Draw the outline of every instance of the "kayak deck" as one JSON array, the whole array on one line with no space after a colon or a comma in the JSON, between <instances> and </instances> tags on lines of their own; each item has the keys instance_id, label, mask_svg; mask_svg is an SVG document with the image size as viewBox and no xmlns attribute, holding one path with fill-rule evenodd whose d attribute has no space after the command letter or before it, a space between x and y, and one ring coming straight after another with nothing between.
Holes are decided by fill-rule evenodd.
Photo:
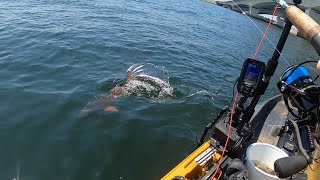
<instances>
[{"instance_id":1,"label":"kayak deck","mask_svg":"<svg viewBox=\"0 0 320 180\"><path fill-rule=\"evenodd\" d=\"M261 142L276 145L278 141L278 135L281 128L285 123L289 115L285 104L280 94L263 102L257 105L255 112L250 122L255 133L250 141L247 145L244 145L242 149L237 156L243 156L248 145L257 142ZM200 165L197 161L198 157L206 156L205 152L212 147L210 140L208 140L186 158L166 175L161 180L170 180L176 177L182 177L188 179L207 179L208 174L214 171L214 166L221 157L219 153L215 153L211 158L207 158L207 160L204 164ZM320 172L319 168L320 164L314 161L303 173L294 175L292 180L320 180ZM313 154L316 159L320 158L320 150L315 150ZM207 168L211 163L211 168L209 171Z\"/></svg>"}]
</instances>

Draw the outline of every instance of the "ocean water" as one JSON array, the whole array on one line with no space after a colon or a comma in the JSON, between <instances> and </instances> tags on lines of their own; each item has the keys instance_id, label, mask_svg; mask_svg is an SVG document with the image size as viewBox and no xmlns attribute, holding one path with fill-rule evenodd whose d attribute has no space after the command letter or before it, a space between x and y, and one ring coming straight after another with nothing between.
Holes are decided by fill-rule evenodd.
<instances>
[{"instance_id":1,"label":"ocean water","mask_svg":"<svg viewBox=\"0 0 320 180\"><path fill-rule=\"evenodd\" d=\"M244 60L253 55L262 35L256 27L244 15L198 0L109 0L105 1L67 0L22 0L20 1L0 1L0 143L0 180L20 179L25 180L44 179L48 180L145 179L159 179L168 172L195 147L196 137L212 119L221 108L229 104L232 96L232 86L240 71ZM173 91L169 98L152 99L148 94L125 96L112 103L120 112L104 112L84 119L79 117L81 110L90 102L101 96L108 95L113 87L125 82L128 68L139 63L149 63L162 69ZM283 54L287 62L281 57L278 69L262 101L278 93L275 83L281 73L288 65L308 60L317 60L318 56L309 44L303 39L290 35ZM266 62L272 55L274 47L266 40L257 58ZM271 27L268 37L275 45L282 31L276 27ZM253 20L263 32L267 24L257 20ZM155 70L151 69L145 71L152 74Z\"/></svg>"}]
</instances>

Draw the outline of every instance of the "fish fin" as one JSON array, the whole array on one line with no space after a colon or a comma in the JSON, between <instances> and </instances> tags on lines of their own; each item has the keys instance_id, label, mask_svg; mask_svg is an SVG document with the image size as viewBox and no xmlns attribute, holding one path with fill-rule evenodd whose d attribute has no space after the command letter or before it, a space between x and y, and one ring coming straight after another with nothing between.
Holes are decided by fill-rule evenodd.
<instances>
[{"instance_id":1,"label":"fish fin","mask_svg":"<svg viewBox=\"0 0 320 180\"><path fill-rule=\"evenodd\" d=\"M128 71L127 76L127 82L128 82L135 79L130 71L129 73Z\"/></svg>"},{"instance_id":2,"label":"fish fin","mask_svg":"<svg viewBox=\"0 0 320 180\"><path fill-rule=\"evenodd\" d=\"M112 106L108 106L104 108L104 111L115 112L119 112L119 111L116 107Z\"/></svg>"}]
</instances>

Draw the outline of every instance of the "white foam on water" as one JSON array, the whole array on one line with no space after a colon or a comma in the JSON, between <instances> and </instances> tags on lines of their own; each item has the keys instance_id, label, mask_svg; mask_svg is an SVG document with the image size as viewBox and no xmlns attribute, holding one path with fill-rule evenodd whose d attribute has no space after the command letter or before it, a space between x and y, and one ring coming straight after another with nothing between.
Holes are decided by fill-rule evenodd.
<instances>
[{"instance_id":1,"label":"white foam on water","mask_svg":"<svg viewBox=\"0 0 320 180\"><path fill-rule=\"evenodd\" d=\"M150 63L142 63L138 64L134 64L128 68L127 72L131 74L134 79L127 82L122 88L125 95L129 95L144 96L153 100L162 100L168 97L173 97L173 89L170 85L169 81L169 77L164 67L155 65Z\"/></svg>"}]
</instances>

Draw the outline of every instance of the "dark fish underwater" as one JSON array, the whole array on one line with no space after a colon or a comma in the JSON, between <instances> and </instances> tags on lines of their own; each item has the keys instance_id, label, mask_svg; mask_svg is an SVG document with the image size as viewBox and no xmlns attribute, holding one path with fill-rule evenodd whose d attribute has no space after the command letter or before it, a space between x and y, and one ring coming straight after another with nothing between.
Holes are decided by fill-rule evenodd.
<instances>
[{"instance_id":1,"label":"dark fish underwater","mask_svg":"<svg viewBox=\"0 0 320 180\"><path fill-rule=\"evenodd\" d=\"M97 113L105 111L110 112L119 112L119 111L116 107L112 105L117 98L128 96L129 94L124 91L123 89L126 85L127 84L134 79L131 73L129 71L128 73L126 82L121 86L116 86L110 91L111 93L110 95L104 96L92 102L89 102L84 108L81 112L80 115L81 118L86 118L90 116L91 115L97 114Z\"/></svg>"}]
</instances>

